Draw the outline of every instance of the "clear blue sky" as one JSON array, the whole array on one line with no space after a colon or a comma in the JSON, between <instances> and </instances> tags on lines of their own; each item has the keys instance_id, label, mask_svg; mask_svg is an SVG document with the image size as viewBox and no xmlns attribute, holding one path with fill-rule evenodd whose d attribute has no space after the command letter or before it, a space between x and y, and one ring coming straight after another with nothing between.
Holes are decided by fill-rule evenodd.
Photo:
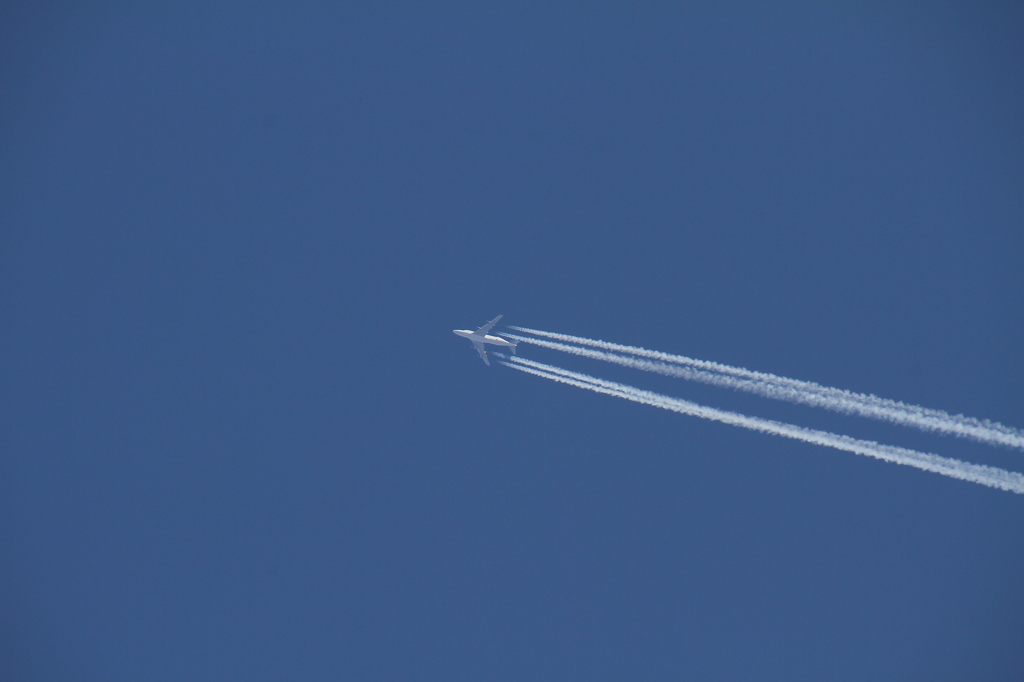
<instances>
[{"instance_id":1,"label":"clear blue sky","mask_svg":"<svg viewBox=\"0 0 1024 682\"><path fill-rule=\"evenodd\" d=\"M836 451L708 423L481 364L469 344L450 333L505 313L505 323L603 338L791 376L1024 427L1024 41L1024 13L1003 3L800 3L625 7L631 3L479 4L7 3L0 13L0 281L3 431L0 464L0 677L6 680L1020 680L1024 672L1024 498ZM613 369L535 348L522 354L704 403L1023 471L1023 454Z\"/></svg>"}]
</instances>

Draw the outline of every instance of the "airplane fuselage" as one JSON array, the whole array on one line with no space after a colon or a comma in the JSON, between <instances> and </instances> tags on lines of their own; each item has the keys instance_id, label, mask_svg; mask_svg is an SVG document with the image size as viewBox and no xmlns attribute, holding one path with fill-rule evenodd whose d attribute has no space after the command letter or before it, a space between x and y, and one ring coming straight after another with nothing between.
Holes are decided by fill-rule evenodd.
<instances>
[{"instance_id":1,"label":"airplane fuselage","mask_svg":"<svg viewBox=\"0 0 1024 682\"><path fill-rule=\"evenodd\" d=\"M504 347L514 347L515 344L497 336L481 334L468 330L452 330L456 335L483 343Z\"/></svg>"},{"instance_id":2,"label":"airplane fuselage","mask_svg":"<svg viewBox=\"0 0 1024 682\"><path fill-rule=\"evenodd\" d=\"M452 330L455 334L471 341L473 346L485 364L489 366L490 364L485 347L485 344L495 345L501 347L511 349L512 354L515 355L516 349L516 343L488 333L497 323L504 316L500 315L473 331L469 330Z\"/></svg>"}]
</instances>

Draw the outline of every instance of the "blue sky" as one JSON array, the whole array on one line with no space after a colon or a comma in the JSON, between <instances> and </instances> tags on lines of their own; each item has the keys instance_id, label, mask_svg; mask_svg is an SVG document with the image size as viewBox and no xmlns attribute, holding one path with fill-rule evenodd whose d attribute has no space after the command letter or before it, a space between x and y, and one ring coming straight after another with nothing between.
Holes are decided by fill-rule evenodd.
<instances>
[{"instance_id":1,"label":"blue sky","mask_svg":"<svg viewBox=\"0 0 1024 682\"><path fill-rule=\"evenodd\" d=\"M662 349L1024 427L1024 241L1021 13L1001 3L647 6L564 4L287 5L230 3L7 5L0 20L2 261L4 458L0 459L0 663L8 680L508 679L1015 680L1024 666L1024 501L1018 496L878 461L663 412L483 364L452 332L504 314L503 322ZM1021 454L523 348L523 355L732 410L1022 471Z\"/></svg>"}]
</instances>

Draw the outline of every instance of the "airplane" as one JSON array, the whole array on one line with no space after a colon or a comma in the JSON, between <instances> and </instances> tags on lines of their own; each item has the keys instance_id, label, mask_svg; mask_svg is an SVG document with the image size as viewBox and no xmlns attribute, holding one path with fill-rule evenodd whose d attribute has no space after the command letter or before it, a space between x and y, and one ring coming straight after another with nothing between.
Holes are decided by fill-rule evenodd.
<instances>
[{"instance_id":1,"label":"airplane","mask_svg":"<svg viewBox=\"0 0 1024 682\"><path fill-rule=\"evenodd\" d=\"M514 356L517 343L492 335L487 334L504 315L500 315L479 328L475 331L465 330L452 330L457 335L469 339L486 365L491 366L483 344L491 344L510 349Z\"/></svg>"}]
</instances>

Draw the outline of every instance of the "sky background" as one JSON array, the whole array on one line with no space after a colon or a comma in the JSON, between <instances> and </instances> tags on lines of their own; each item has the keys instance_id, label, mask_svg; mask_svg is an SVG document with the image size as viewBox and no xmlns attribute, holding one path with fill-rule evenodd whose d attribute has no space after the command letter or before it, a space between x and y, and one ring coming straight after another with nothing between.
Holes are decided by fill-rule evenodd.
<instances>
[{"instance_id":1,"label":"sky background","mask_svg":"<svg viewBox=\"0 0 1024 682\"><path fill-rule=\"evenodd\" d=\"M504 313L503 322L645 346L1024 426L1024 12L1005 3L710 3L694 5L611 3L9 3L0 12L0 281L3 433L0 463L0 677L6 680L1022 680L1024 663L1024 498L901 466L673 414L480 363L470 344L451 333ZM720 407L1023 471L1024 455L523 348L522 355Z\"/></svg>"}]
</instances>

